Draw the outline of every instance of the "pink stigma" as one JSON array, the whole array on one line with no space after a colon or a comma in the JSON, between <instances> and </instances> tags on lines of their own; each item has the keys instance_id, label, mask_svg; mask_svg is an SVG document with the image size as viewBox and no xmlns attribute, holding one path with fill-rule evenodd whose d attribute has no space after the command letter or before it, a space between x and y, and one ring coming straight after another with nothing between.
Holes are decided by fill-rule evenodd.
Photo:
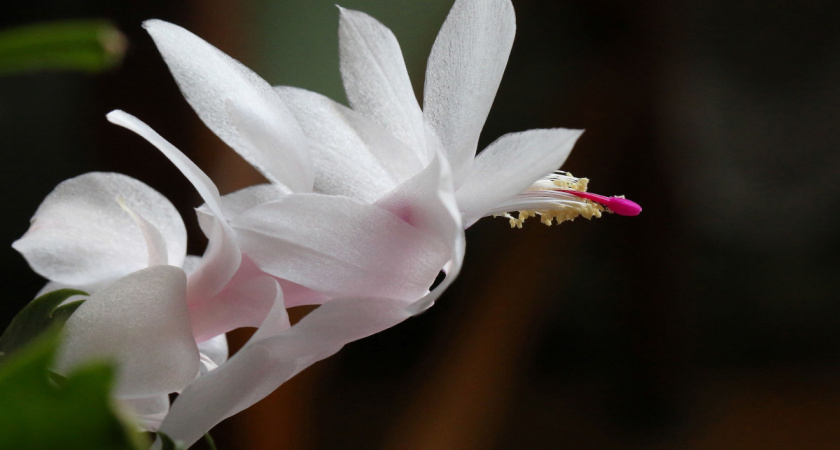
<instances>
[{"instance_id":1,"label":"pink stigma","mask_svg":"<svg viewBox=\"0 0 840 450\"><path fill-rule=\"evenodd\" d=\"M600 195L586 192L582 192L573 190L559 189L559 191L571 194L600 204L607 207L616 214L624 216L636 216L641 212L642 208L636 203L627 199L619 197L607 197Z\"/></svg>"}]
</instances>

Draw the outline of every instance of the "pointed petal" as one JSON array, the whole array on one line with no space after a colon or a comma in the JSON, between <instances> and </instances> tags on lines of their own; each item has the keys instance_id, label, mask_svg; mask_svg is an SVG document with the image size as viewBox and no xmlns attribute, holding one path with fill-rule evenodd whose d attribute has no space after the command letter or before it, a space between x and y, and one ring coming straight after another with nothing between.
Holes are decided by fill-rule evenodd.
<instances>
[{"instance_id":1,"label":"pointed petal","mask_svg":"<svg viewBox=\"0 0 840 450\"><path fill-rule=\"evenodd\" d=\"M413 151L383 128L361 114L317 93L290 87L274 87L276 91L292 111L309 139L315 168L315 191L327 194L349 196L365 202L373 202L395 186L419 171L422 165Z\"/></svg>"},{"instance_id":2,"label":"pointed petal","mask_svg":"<svg viewBox=\"0 0 840 450\"><path fill-rule=\"evenodd\" d=\"M89 297L67 321L64 330L65 337L56 362L58 371L65 373L80 364L96 359L113 358L118 362L118 370L116 395L127 398L139 398L167 394L181 389L195 377L199 369L199 355L191 330L186 300L186 276L181 269L171 266L155 266L124 277Z\"/></svg>"},{"instance_id":3,"label":"pointed petal","mask_svg":"<svg viewBox=\"0 0 840 450\"><path fill-rule=\"evenodd\" d=\"M138 134L160 150L185 176L191 182L216 218L208 236L209 244L202 260L202 265L190 274L188 291L191 298L209 298L219 292L235 273L241 261L241 253L235 240L233 232L224 217L218 190L209 177L181 152L157 133L137 118L119 110L114 110L107 115L108 120L117 125L122 126Z\"/></svg>"},{"instance_id":4,"label":"pointed petal","mask_svg":"<svg viewBox=\"0 0 840 450\"><path fill-rule=\"evenodd\" d=\"M343 197L314 194L297 194L251 209L232 222L245 252L264 272L328 294L340 295L377 296L395 298L416 298L425 293L448 258L449 248L436 237L414 227L384 209Z\"/></svg>"},{"instance_id":5,"label":"pointed petal","mask_svg":"<svg viewBox=\"0 0 840 450\"><path fill-rule=\"evenodd\" d=\"M492 210L497 205L508 200L526 189L535 181L561 166L583 131L557 128L534 130L508 134L498 139L479 154L468 176L456 193L458 204L464 216L464 223L469 226Z\"/></svg>"},{"instance_id":6,"label":"pointed petal","mask_svg":"<svg viewBox=\"0 0 840 450\"><path fill-rule=\"evenodd\" d=\"M185 29L159 20L144 21L144 26L152 37L185 97L204 123L217 135L270 180L284 185L295 192L309 192L312 186L313 173L302 132L285 106L272 90L270 85L249 69Z\"/></svg>"},{"instance_id":7,"label":"pointed petal","mask_svg":"<svg viewBox=\"0 0 840 450\"><path fill-rule=\"evenodd\" d=\"M423 116L412 88L398 42L390 30L375 19L361 12L340 8L339 45L341 74L348 99L353 109L368 116L375 122L379 124L412 149L423 164L427 163L431 157L426 148Z\"/></svg>"},{"instance_id":8,"label":"pointed petal","mask_svg":"<svg viewBox=\"0 0 840 450\"><path fill-rule=\"evenodd\" d=\"M266 396L290 378L314 363L335 353L345 344L386 329L410 317L404 308L405 303L387 299L354 299L333 300L316 309L293 327L277 335L260 340L245 347L220 368L196 380L185 389L174 403L161 429L170 436L183 440L187 446L199 439L204 433L222 420L252 405Z\"/></svg>"},{"instance_id":9,"label":"pointed petal","mask_svg":"<svg viewBox=\"0 0 840 450\"><path fill-rule=\"evenodd\" d=\"M424 116L432 124L445 147L457 188L465 177L476 151L477 142L495 96L508 59L515 33L515 17L510 0L457 0L453 6L435 41L428 62L424 91Z\"/></svg>"},{"instance_id":10,"label":"pointed petal","mask_svg":"<svg viewBox=\"0 0 840 450\"><path fill-rule=\"evenodd\" d=\"M157 431L167 414L170 405L168 393L163 395L134 399L117 399L117 403L137 421L143 431Z\"/></svg>"},{"instance_id":11,"label":"pointed petal","mask_svg":"<svg viewBox=\"0 0 840 450\"><path fill-rule=\"evenodd\" d=\"M149 225L156 229L168 249L166 259L180 265L184 258L186 247L186 232L179 214L165 197L141 182L120 174L112 173L89 173L63 182L56 187L41 204L33 217L31 227L23 237L11 245L27 259L34 271L51 280L70 285L79 286L108 282L148 266L149 256L146 239L142 231L128 213L119 206L118 198L145 217Z\"/></svg>"}]
</instances>

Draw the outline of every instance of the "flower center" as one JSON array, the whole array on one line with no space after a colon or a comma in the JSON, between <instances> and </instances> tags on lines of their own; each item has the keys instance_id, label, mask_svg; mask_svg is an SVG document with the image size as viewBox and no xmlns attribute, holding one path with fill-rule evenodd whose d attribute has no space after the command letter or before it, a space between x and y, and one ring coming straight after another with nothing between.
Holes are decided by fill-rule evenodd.
<instances>
[{"instance_id":1,"label":"flower center","mask_svg":"<svg viewBox=\"0 0 840 450\"><path fill-rule=\"evenodd\" d=\"M624 216L637 216L641 211L641 206L621 196L608 197L586 192L589 180L585 178L575 178L569 172L557 171L537 181L527 189L509 202L503 206L509 207L503 211L518 211L518 218L507 212L495 214L509 219L512 227L521 228L526 219L539 215L542 223L549 225L573 220L580 216L590 219L593 217L600 218L603 212L613 213Z\"/></svg>"}]
</instances>

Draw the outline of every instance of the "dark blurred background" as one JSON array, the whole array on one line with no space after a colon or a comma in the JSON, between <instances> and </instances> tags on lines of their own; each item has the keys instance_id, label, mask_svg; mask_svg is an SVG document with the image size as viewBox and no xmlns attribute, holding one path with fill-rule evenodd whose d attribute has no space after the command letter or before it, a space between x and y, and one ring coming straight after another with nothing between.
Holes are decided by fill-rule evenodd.
<instances>
[{"instance_id":1,"label":"dark blurred background","mask_svg":"<svg viewBox=\"0 0 840 450\"><path fill-rule=\"evenodd\" d=\"M464 273L432 310L385 332L347 346L342 352L302 373L264 401L215 428L219 449L652 449L840 449L840 234L840 3L833 1L688 0L684 1L514 0L518 30L510 61L482 138L481 148L504 133L548 126L587 129L564 169L591 179L591 192L627 195L645 208L640 217L581 220L549 228L535 221L513 231L503 219L485 219L469 230ZM205 128L186 104L140 23L150 17L182 24L258 72L271 83L305 87L344 101L337 60L337 10L330 0L139 2L33 0L0 5L0 27L65 18L96 17L112 19L130 38L125 63L107 74L43 73L0 78L0 132L3 158L1 252L4 301L0 306L0 323L4 326L44 283L8 245L23 233L40 201L63 179L91 171L119 171L138 178L165 194L180 209L191 231L190 252L201 253L204 244L191 210L201 202L184 178L151 145L105 121L104 114L116 107L137 115L190 156L227 192L261 181L259 177ZM452 0L348 0L341 5L368 12L391 28L401 42L416 90L421 93L426 57Z\"/></svg>"}]
</instances>

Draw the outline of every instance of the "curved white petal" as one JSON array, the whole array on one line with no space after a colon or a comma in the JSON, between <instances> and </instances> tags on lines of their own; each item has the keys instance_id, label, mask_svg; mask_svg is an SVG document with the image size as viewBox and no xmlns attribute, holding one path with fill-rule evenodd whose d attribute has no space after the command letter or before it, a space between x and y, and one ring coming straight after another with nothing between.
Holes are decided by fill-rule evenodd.
<instances>
[{"instance_id":1,"label":"curved white petal","mask_svg":"<svg viewBox=\"0 0 840 450\"><path fill-rule=\"evenodd\" d=\"M313 311L294 326L276 335L251 343L235 354L226 364L191 383L173 404L169 414L161 427L163 432L190 445L201 437L204 433L222 420L252 405L273 391L287 380L314 363L335 353L345 344L386 329L410 317L403 302L390 299L362 298L348 298L330 301Z\"/></svg>"},{"instance_id":2,"label":"curved white petal","mask_svg":"<svg viewBox=\"0 0 840 450\"><path fill-rule=\"evenodd\" d=\"M412 315L416 315L421 313L432 306L458 276L462 267L466 244L465 238L462 232L456 240L452 253L453 257L443 269L446 275L443 281L426 295L415 301L405 308Z\"/></svg>"},{"instance_id":3,"label":"curved white petal","mask_svg":"<svg viewBox=\"0 0 840 450\"><path fill-rule=\"evenodd\" d=\"M268 83L243 65L183 28L160 20L147 20L143 25L152 37L186 99L209 128L270 180L284 185L295 192L311 192L313 172L302 132L293 117Z\"/></svg>"},{"instance_id":4,"label":"curved white petal","mask_svg":"<svg viewBox=\"0 0 840 450\"><path fill-rule=\"evenodd\" d=\"M246 346L266 338L277 335L288 330L291 326L290 319L284 301L284 292L279 289L279 284L274 284L277 286L276 297L271 309L259 327L246 344Z\"/></svg>"},{"instance_id":5,"label":"curved white petal","mask_svg":"<svg viewBox=\"0 0 840 450\"><path fill-rule=\"evenodd\" d=\"M319 94L302 89L282 86L274 88L292 111L309 139L316 173L314 190L320 193L349 196L365 202L372 202L419 171L423 167L413 151L383 128L361 114Z\"/></svg>"},{"instance_id":6,"label":"curved white petal","mask_svg":"<svg viewBox=\"0 0 840 450\"><path fill-rule=\"evenodd\" d=\"M163 240L167 249L167 259L174 264L182 264L186 250L186 232L180 215L165 197L141 182L121 174L111 173L89 173L62 182L44 200L33 217L31 227L24 236L11 245L22 254L37 273L53 281L76 286L90 285L111 281L147 266L150 258L146 239L140 227L120 205L117 199L122 198L124 203L143 216Z\"/></svg>"},{"instance_id":7,"label":"curved white petal","mask_svg":"<svg viewBox=\"0 0 840 450\"><path fill-rule=\"evenodd\" d=\"M168 394L157 396L133 399L117 399L117 403L137 421L143 431L157 431L167 414L170 404Z\"/></svg>"},{"instance_id":8,"label":"curved white petal","mask_svg":"<svg viewBox=\"0 0 840 450\"><path fill-rule=\"evenodd\" d=\"M229 354L229 349L226 334L221 334L215 337L199 343L198 347L201 365L200 370L202 376L212 370L214 370L227 361Z\"/></svg>"},{"instance_id":9,"label":"curved white petal","mask_svg":"<svg viewBox=\"0 0 840 450\"><path fill-rule=\"evenodd\" d=\"M199 369L199 354L192 334L186 300L186 275L181 269L171 266L154 266L126 276L94 294L83 303L66 322L63 341L56 362L58 371L65 373L80 364L96 359L113 358L118 364L116 395L125 398L140 398L167 394L181 389L195 377Z\"/></svg>"},{"instance_id":10,"label":"curved white petal","mask_svg":"<svg viewBox=\"0 0 840 450\"><path fill-rule=\"evenodd\" d=\"M523 191L538 179L561 166L567 157L583 131L557 128L532 130L504 135L489 146L476 157L472 170L456 193L458 205L464 216L464 223L469 226L492 210L497 205L510 199Z\"/></svg>"},{"instance_id":11,"label":"curved white petal","mask_svg":"<svg viewBox=\"0 0 840 450\"><path fill-rule=\"evenodd\" d=\"M449 258L449 247L437 237L410 225L395 215L377 206L361 203L350 198L315 194L296 194L252 209L235 219L232 223L244 251L264 272L334 296L371 296L409 299L418 297L426 292L440 269Z\"/></svg>"},{"instance_id":12,"label":"curved white petal","mask_svg":"<svg viewBox=\"0 0 840 450\"><path fill-rule=\"evenodd\" d=\"M202 264L189 275L189 298L210 298L221 290L238 269L241 259L241 253L224 215L218 190L209 177L179 150L140 120L120 110L116 110L107 114L108 121L135 132L157 148L175 165L194 186L215 217L208 234L209 243L202 260Z\"/></svg>"},{"instance_id":13,"label":"curved white petal","mask_svg":"<svg viewBox=\"0 0 840 450\"><path fill-rule=\"evenodd\" d=\"M124 200L120 197L118 201L121 206L129 215L141 231L146 242L147 252L148 256L147 263L148 266L161 265L167 265L168 263L166 240L158 229L141 215L137 213L126 204ZM176 261L175 265L180 265Z\"/></svg>"},{"instance_id":14,"label":"curved white petal","mask_svg":"<svg viewBox=\"0 0 840 450\"><path fill-rule=\"evenodd\" d=\"M375 19L361 12L340 8L339 40L340 65L343 82L348 100L353 109L366 115L382 126L407 145L416 153L419 160L425 165L432 158L426 147L423 116L412 88L398 42L390 30Z\"/></svg>"},{"instance_id":15,"label":"curved white petal","mask_svg":"<svg viewBox=\"0 0 840 450\"><path fill-rule=\"evenodd\" d=\"M513 8L509 0L457 0L453 6L435 41L429 58L425 80L423 110L425 118L432 124L445 147L457 188L465 177L476 151L477 143L505 69L515 33L515 18Z\"/></svg>"},{"instance_id":16,"label":"curved white petal","mask_svg":"<svg viewBox=\"0 0 840 450\"><path fill-rule=\"evenodd\" d=\"M225 218L229 220L234 218L253 207L279 199L288 194L288 193L276 185L269 183L265 183L247 187L221 197L220 202L220 206ZM210 235L212 228L213 221L215 217L206 204L202 204L196 211L199 225L206 236Z\"/></svg>"}]
</instances>

